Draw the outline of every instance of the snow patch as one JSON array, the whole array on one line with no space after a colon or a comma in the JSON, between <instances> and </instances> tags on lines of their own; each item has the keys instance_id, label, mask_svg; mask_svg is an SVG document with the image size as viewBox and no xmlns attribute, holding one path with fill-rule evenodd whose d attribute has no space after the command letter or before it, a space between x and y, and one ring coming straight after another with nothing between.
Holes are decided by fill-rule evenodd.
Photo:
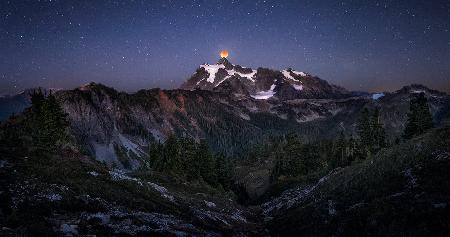
<instances>
[{"instance_id":1,"label":"snow patch","mask_svg":"<svg viewBox=\"0 0 450 237\"><path fill-rule=\"evenodd\" d=\"M256 70L252 70L252 72L247 74L242 73L234 70L234 69L231 70L227 70L227 71L230 77L231 76L236 74L243 78L245 78L253 82L255 82L254 78L253 80L254 75L258 72Z\"/></svg>"},{"instance_id":2,"label":"snow patch","mask_svg":"<svg viewBox=\"0 0 450 237\"><path fill-rule=\"evenodd\" d=\"M215 203L204 200L206 206L212 208L216 207L216 204Z\"/></svg>"},{"instance_id":3,"label":"snow patch","mask_svg":"<svg viewBox=\"0 0 450 237\"><path fill-rule=\"evenodd\" d=\"M142 187L144 184L141 180L133 177L128 176L123 170L116 169L114 170L109 171L111 178L114 181L119 181L123 180L135 182ZM168 190L164 187L151 182L147 182L146 184L155 190L160 193L161 196L173 202L175 201L175 198L171 195L169 194Z\"/></svg>"},{"instance_id":4,"label":"snow patch","mask_svg":"<svg viewBox=\"0 0 450 237\"><path fill-rule=\"evenodd\" d=\"M294 89L299 90L303 90L303 85L297 85L293 84L292 87L293 85Z\"/></svg>"},{"instance_id":5,"label":"snow patch","mask_svg":"<svg viewBox=\"0 0 450 237\"><path fill-rule=\"evenodd\" d=\"M137 182L138 184L142 186L142 182L139 179L128 176L123 170L118 169L114 169L114 170L109 171L110 176L113 181L119 181L124 180Z\"/></svg>"},{"instance_id":6,"label":"snow patch","mask_svg":"<svg viewBox=\"0 0 450 237\"><path fill-rule=\"evenodd\" d=\"M49 201L53 202L57 201L61 201L62 200L62 196L59 194L48 194L43 196L49 200Z\"/></svg>"},{"instance_id":7,"label":"snow patch","mask_svg":"<svg viewBox=\"0 0 450 237\"><path fill-rule=\"evenodd\" d=\"M224 68L226 67L222 64L213 64L215 65L203 64L205 65L200 65L200 67L205 69L209 74L209 77L207 79L208 82L213 83L214 83L215 75L218 71L220 68Z\"/></svg>"},{"instance_id":8,"label":"snow patch","mask_svg":"<svg viewBox=\"0 0 450 237\"><path fill-rule=\"evenodd\" d=\"M286 70L283 70L282 73L285 78L290 79L295 81L299 81L298 80L291 76L291 72Z\"/></svg>"},{"instance_id":9,"label":"snow patch","mask_svg":"<svg viewBox=\"0 0 450 237\"><path fill-rule=\"evenodd\" d=\"M175 201L174 197L173 196L168 194L168 190L164 187L151 182L148 182L148 183L150 186L161 194L161 196L173 202Z\"/></svg>"},{"instance_id":10,"label":"snow patch","mask_svg":"<svg viewBox=\"0 0 450 237\"><path fill-rule=\"evenodd\" d=\"M373 100L377 100L386 95L383 93L374 93L376 94L372 94L372 98Z\"/></svg>"},{"instance_id":11,"label":"snow patch","mask_svg":"<svg viewBox=\"0 0 450 237\"><path fill-rule=\"evenodd\" d=\"M299 76L303 77L307 76L307 74L303 72L299 71L292 70L288 71L290 70L282 70L282 73L285 78L296 81L300 81L296 79L290 74L292 73L297 76Z\"/></svg>"},{"instance_id":12,"label":"snow patch","mask_svg":"<svg viewBox=\"0 0 450 237\"><path fill-rule=\"evenodd\" d=\"M317 119L323 118L324 117L316 113L312 113L312 114L304 116L295 120L299 123L301 123L313 121Z\"/></svg>"},{"instance_id":13,"label":"snow patch","mask_svg":"<svg viewBox=\"0 0 450 237\"><path fill-rule=\"evenodd\" d=\"M99 173L98 173L94 171L90 171L89 173L88 171L88 174L95 177L99 176Z\"/></svg>"},{"instance_id":14,"label":"snow patch","mask_svg":"<svg viewBox=\"0 0 450 237\"><path fill-rule=\"evenodd\" d=\"M275 93L274 90L276 86L274 83L273 85L271 85L270 89L266 91L261 91L256 93L256 95L251 95L252 98L261 100L265 100L270 98L274 96Z\"/></svg>"},{"instance_id":15,"label":"snow patch","mask_svg":"<svg viewBox=\"0 0 450 237\"><path fill-rule=\"evenodd\" d=\"M263 214L267 217L273 217L278 211L283 210L285 211L289 209L294 208L298 206L306 200L311 194L313 192L340 169L336 169L331 172L325 176L320 179L317 183L311 186L300 187L286 190L280 196L273 199L261 205L263 210ZM330 210L330 202L329 205L329 213L333 211L334 207L334 203L331 203L332 208Z\"/></svg>"},{"instance_id":16,"label":"snow patch","mask_svg":"<svg viewBox=\"0 0 450 237\"><path fill-rule=\"evenodd\" d=\"M250 116L246 114L242 113L240 113L240 117L245 120L250 120Z\"/></svg>"},{"instance_id":17,"label":"snow patch","mask_svg":"<svg viewBox=\"0 0 450 237\"><path fill-rule=\"evenodd\" d=\"M304 77L308 75L307 74L303 72L299 71L297 71L293 70L292 72L297 75L300 76Z\"/></svg>"}]
</instances>

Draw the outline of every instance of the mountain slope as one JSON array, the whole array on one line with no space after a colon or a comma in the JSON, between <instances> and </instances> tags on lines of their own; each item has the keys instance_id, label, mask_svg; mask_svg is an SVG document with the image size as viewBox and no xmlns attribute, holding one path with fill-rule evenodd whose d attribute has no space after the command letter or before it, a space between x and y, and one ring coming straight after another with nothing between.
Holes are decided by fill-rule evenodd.
<instances>
[{"instance_id":1,"label":"mountain slope","mask_svg":"<svg viewBox=\"0 0 450 237\"><path fill-rule=\"evenodd\" d=\"M312 141L336 135L342 132L350 135L354 133L357 119L362 108L379 107L389 136L392 140L401 134L409 106L409 98L415 89L402 89L393 93L387 93L375 101L370 95L337 99L295 99L283 100L277 99L261 100L244 93L238 95L229 93L239 91L236 87L243 79L231 78L212 90L162 90L158 89L144 90L131 94L120 92L99 84L92 83L71 91L61 91L56 94L64 109L69 116L70 125L79 143L85 147L85 151L110 165L131 169L144 165L149 143L158 140L164 141L170 134L191 137L197 140L206 139L212 150L230 155L236 155L272 135L283 134L290 132L297 133L307 141ZM445 94L422 88L426 93L431 105L431 111L437 123L449 116L449 97ZM243 93L247 91L241 83Z\"/></svg>"},{"instance_id":2,"label":"mountain slope","mask_svg":"<svg viewBox=\"0 0 450 237\"><path fill-rule=\"evenodd\" d=\"M295 235L300 236L359 236L363 235L378 236L392 235L421 236L429 235L438 236L445 236L450 228L450 177L447 171L450 167L450 127L434 130L422 136L382 151L372 158L361 163L344 168L335 170L315 183L287 190L280 196L270 200L262 205L268 226L272 233L283 236Z\"/></svg>"}]
</instances>

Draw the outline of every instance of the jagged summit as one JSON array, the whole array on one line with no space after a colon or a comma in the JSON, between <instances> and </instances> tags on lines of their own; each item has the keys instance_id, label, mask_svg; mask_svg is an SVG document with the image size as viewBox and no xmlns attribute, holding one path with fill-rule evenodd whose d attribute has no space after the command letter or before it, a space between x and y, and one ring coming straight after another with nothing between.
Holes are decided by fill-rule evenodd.
<instances>
[{"instance_id":1,"label":"jagged summit","mask_svg":"<svg viewBox=\"0 0 450 237\"><path fill-rule=\"evenodd\" d=\"M225 69L229 70L233 69L234 65L230 63L227 59L228 58L223 57L219 59L217 63L219 65L224 65L225 67Z\"/></svg>"},{"instance_id":2,"label":"jagged summit","mask_svg":"<svg viewBox=\"0 0 450 237\"><path fill-rule=\"evenodd\" d=\"M291 68L279 71L266 68L258 68L257 70L232 64L225 57L221 57L216 64L202 64L197 70L186 82L182 84L181 89L190 90L199 89L230 93L233 95L247 95L254 99L261 100L276 99L283 100L305 98L340 98L349 96L349 92L342 88L332 85L321 79L301 71L297 71Z\"/></svg>"}]
</instances>

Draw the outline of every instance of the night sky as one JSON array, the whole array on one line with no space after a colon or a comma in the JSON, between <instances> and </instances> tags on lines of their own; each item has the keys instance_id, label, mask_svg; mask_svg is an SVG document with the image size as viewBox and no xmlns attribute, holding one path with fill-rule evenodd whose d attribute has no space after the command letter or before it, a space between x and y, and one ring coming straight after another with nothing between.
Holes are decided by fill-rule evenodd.
<instances>
[{"instance_id":1,"label":"night sky","mask_svg":"<svg viewBox=\"0 0 450 237\"><path fill-rule=\"evenodd\" d=\"M450 93L450 0L413 0L391 1L360 0L350 1L258 1L254 0L242 1L104 1L96 0L80 1L51 0L43 1L12 1L0 0L0 94L16 93L24 89L39 86L51 88L73 88L91 81L103 83L121 90L130 91L151 87L176 88L193 73L199 65L206 62L215 63L218 59L220 50L225 49L230 52L229 60L233 63L255 68L262 66L277 69L290 67L316 75L332 83L354 90L377 91L391 91L412 83L418 83Z\"/></svg>"}]
</instances>

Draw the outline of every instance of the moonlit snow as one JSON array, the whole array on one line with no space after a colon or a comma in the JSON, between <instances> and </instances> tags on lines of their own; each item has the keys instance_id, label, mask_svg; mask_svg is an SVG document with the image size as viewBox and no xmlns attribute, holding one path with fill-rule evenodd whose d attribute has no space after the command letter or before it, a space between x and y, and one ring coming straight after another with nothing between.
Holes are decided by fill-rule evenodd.
<instances>
[{"instance_id":1,"label":"moonlit snow","mask_svg":"<svg viewBox=\"0 0 450 237\"><path fill-rule=\"evenodd\" d=\"M303 90L303 86L301 85L297 85L293 84L292 87L293 85L294 89L299 90Z\"/></svg>"},{"instance_id":2,"label":"moonlit snow","mask_svg":"<svg viewBox=\"0 0 450 237\"><path fill-rule=\"evenodd\" d=\"M375 100L377 100L384 96L384 93L376 93L372 95L372 99Z\"/></svg>"},{"instance_id":3,"label":"moonlit snow","mask_svg":"<svg viewBox=\"0 0 450 237\"><path fill-rule=\"evenodd\" d=\"M252 98L256 99L265 100L271 98L275 94L274 90L276 86L274 83L273 85L271 85L270 89L266 91L261 91L256 93L256 95L251 95Z\"/></svg>"}]
</instances>

